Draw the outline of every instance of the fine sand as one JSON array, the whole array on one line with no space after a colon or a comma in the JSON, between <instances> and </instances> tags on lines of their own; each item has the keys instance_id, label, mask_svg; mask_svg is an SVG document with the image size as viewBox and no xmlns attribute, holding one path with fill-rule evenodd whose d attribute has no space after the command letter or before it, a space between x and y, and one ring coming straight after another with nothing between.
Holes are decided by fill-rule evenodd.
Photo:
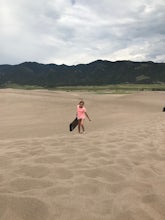
<instances>
[{"instance_id":1,"label":"fine sand","mask_svg":"<svg viewBox=\"0 0 165 220\"><path fill-rule=\"evenodd\" d=\"M0 220L165 220L165 113L161 111L165 103L165 92L143 92L125 95L95 94L91 92L78 92L32 91L6 89L0 91ZM69 132L69 123L75 118L76 106L82 97L92 121L85 120L86 134L78 134L77 127L73 132Z\"/></svg>"}]
</instances>

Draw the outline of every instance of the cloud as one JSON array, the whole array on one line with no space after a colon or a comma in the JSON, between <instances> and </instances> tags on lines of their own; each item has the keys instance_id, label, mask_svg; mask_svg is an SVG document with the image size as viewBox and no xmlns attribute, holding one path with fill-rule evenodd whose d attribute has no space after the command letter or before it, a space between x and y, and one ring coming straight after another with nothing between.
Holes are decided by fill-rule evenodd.
<instances>
[{"instance_id":1,"label":"cloud","mask_svg":"<svg viewBox=\"0 0 165 220\"><path fill-rule=\"evenodd\" d=\"M165 57L164 52L165 44L164 40L165 32L164 24L165 16L164 12L165 8L164 0L127 0L123 1L119 0L104 0L97 2L93 0L38 0L34 1L30 0L5 0L1 0L1 5L0 12L1 16L0 23L1 32L0 39L0 56L1 64L7 63L14 64L26 61L35 61L45 63L53 63L60 64L64 63L70 65L81 63L87 63L97 59L118 60L125 59L141 61L151 60L157 62L165 62Z\"/></svg>"}]
</instances>

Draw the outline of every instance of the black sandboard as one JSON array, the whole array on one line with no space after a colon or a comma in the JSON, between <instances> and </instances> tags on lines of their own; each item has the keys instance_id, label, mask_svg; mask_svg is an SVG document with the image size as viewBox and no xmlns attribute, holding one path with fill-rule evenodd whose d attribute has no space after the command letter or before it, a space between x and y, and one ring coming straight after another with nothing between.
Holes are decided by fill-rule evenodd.
<instances>
[{"instance_id":1,"label":"black sandboard","mask_svg":"<svg viewBox=\"0 0 165 220\"><path fill-rule=\"evenodd\" d=\"M76 127L78 124L78 119L76 118L70 123L69 127L70 131L73 131Z\"/></svg>"},{"instance_id":2,"label":"black sandboard","mask_svg":"<svg viewBox=\"0 0 165 220\"><path fill-rule=\"evenodd\" d=\"M164 106L162 111L165 112L165 108Z\"/></svg>"}]
</instances>

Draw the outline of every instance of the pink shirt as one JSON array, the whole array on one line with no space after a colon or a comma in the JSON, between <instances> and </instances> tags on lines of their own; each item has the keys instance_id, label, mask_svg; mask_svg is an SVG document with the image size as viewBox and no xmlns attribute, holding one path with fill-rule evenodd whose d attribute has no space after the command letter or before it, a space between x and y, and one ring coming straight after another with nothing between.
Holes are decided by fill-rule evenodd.
<instances>
[{"instance_id":1,"label":"pink shirt","mask_svg":"<svg viewBox=\"0 0 165 220\"><path fill-rule=\"evenodd\" d=\"M84 107L80 108L78 104L77 106L77 118L80 119L85 119L86 108Z\"/></svg>"}]
</instances>

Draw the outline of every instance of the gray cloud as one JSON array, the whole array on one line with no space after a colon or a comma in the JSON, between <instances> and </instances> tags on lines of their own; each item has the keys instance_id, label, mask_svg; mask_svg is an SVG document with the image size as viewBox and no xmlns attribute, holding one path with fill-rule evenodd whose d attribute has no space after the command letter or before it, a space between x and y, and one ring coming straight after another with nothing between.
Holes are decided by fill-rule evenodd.
<instances>
[{"instance_id":1,"label":"gray cloud","mask_svg":"<svg viewBox=\"0 0 165 220\"><path fill-rule=\"evenodd\" d=\"M45 63L55 63L60 64L64 63L70 65L81 63L87 63L97 59L118 60L127 60L144 61L151 60L157 62L165 62L165 56L164 52L165 44L164 38L165 34L164 22L165 18L165 4L164 0L127 0L123 1L119 0L103 0L99 2L92 0L38 0L34 1L30 0L4 0L0 0L1 5L0 12L0 26L1 30L0 39L0 63L3 64L5 63L14 64L26 61L35 61Z\"/></svg>"}]
</instances>

